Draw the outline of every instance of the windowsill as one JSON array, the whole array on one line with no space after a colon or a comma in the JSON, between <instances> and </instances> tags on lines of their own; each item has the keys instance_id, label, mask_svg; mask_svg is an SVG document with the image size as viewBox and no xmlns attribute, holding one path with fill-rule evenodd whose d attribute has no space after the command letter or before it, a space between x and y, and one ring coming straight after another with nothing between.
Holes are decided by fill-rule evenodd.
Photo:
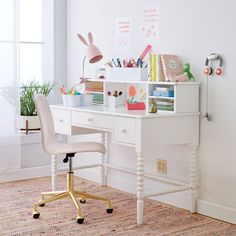
<instances>
[{"instance_id":1,"label":"windowsill","mask_svg":"<svg viewBox=\"0 0 236 236\"><path fill-rule=\"evenodd\" d=\"M20 143L21 145L34 144L38 144L42 143L41 138L41 132L40 130L38 131L29 131L28 135L27 133L26 135L25 131L21 131L20 138ZM63 135L57 134L57 140L60 142L64 142L66 141L66 137Z\"/></svg>"},{"instance_id":2,"label":"windowsill","mask_svg":"<svg viewBox=\"0 0 236 236\"><path fill-rule=\"evenodd\" d=\"M28 135L27 133L26 135L25 131L21 131L20 139L21 141L21 145L28 144L42 143L41 142L41 131L29 131Z\"/></svg>"}]
</instances>

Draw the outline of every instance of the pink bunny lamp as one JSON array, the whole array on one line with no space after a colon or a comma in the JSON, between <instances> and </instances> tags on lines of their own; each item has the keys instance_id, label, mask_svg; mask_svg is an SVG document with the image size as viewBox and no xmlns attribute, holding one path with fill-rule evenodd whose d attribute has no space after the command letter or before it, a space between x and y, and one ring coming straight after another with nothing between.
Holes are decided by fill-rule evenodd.
<instances>
[{"instance_id":1,"label":"pink bunny lamp","mask_svg":"<svg viewBox=\"0 0 236 236\"><path fill-rule=\"evenodd\" d=\"M82 35L78 34L77 34L82 43L84 43L87 47L87 52L83 60L82 75L82 79L81 83L85 78L84 77L84 63L86 58L88 58L90 64L91 63L95 63L99 61L103 58L103 56L99 49L93 43L93 36L91 32L89 32L88 35L89 44Z\"/></svg>"}]
</instances>

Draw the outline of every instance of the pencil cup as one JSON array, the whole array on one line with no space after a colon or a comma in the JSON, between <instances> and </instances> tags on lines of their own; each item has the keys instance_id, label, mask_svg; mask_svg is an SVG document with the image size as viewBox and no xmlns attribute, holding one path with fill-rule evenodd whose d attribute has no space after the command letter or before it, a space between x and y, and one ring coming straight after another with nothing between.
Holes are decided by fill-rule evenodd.
<instances>
[{"instance_id":1,"label":"pencil cup","mask_svg":"<svg viewBox=\"0 0 236 236\"><path fill-rule=\"evenodd\" d=\"M63 106L69 106L68 100L68 96L70 95L66 94L62 94L62 98Z\"/></svg>"},{"instance_id":2,"label":"pencil cup","mask_svg":"<svg viewBox=\"0 0 236 236\"><path fill-rule=\"evenodd\" d=\"M82 106L86 106L87 107L92 106L93 99L93 95L91 94L85 94L81 95L80 105Z\"/></svg>"},{"instance_id":3,"label":"pencil cup","mask_svg":"<svg viewBox=\"0 0 236 236\"><path fill-rule=\"evenodd\" d=\"M108 96L108 100L109 106L110 109L114 109L118 107L118 97L112 96Z\"/></svg>"},{"instance_id":4,"label":"pencil cup","mask_svg":"<svg viewBox=\"0 0 236 236\"><path fill-rule=\"evenodd\" d=\"M69 95L68 98L68 105L71 107L75 107L80 106L80 95Z\"/></svg>"}]
</instances>

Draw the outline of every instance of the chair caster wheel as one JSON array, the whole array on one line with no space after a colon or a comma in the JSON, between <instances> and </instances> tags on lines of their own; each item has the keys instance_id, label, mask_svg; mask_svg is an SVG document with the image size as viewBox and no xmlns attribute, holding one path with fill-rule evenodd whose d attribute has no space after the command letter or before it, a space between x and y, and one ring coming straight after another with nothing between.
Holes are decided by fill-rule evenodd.
<instances>
[{"instance_id":1,"label":"chair caster wheel","mask_svg":"<svg viewBox=\"0 0 236 236\"><path fill-rule=\"evenodd\" d=\"M44 207L46 205L44 204L40 204L39 207Z\"/></svg>"},{"instance_id":2,"label":"chair caster wheel","mask_svg":"<svg viewBox=\"0 0 236 236\"><path fill-rule=\"evenodd\" d=\"M86 203L86 199L80 199L80 203Z\"/></svg>"},{"instance_id":3,"label":"chair caster wheel","mask_svg":"<svg viewBox=\"0 0 236 236\"><path fill-rule=\"evenodd\" d=\"M33 217L34 219L38 219L40 215L40 213L33 213Z\"/></svg>"},{"instance_id":4,"label":"chair caster wheel","mask_svg":"<svg viewBox=\"0 0 236 236\"><path fill-rule=\"evenodd\" d=\"M110 214L114 211L113 210L112 208L109 208L105 210L108 212L106 213Z\"/></svg>"},{"instance_id":5,"label":"chair caster wheel","mask_svg":"<svg viewBox=\"0 0 236 236\"><path fill-rule=\"evenodd\" d=\"M78 224L82 224L84 222L84 218L77 218L77 222Z\"/></svg>"}]
</instances>

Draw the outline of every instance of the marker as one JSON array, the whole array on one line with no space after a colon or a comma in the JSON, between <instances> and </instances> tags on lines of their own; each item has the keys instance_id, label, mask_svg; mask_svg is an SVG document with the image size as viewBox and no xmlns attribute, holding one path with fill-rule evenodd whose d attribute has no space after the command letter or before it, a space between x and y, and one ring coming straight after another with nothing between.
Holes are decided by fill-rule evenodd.
<instances>
[{"instance_id":1,"label":"marker","mask_svg":"<svg viewBox=\"0 0 236 236\"><path fill-rule=\"evenodd\" d=\"M112 62L108 62L104 64L108 66L110 67L113 67Z\"/></svg>"},{"instance_id":2,"label":"marker","mask_svg":"<svg viewBox=\"0 0 236 236\"><path fill-rule=\"evenodd\" d=\"M113 57L112 60L112 61L115 67L118 67Z\"/></svg>"},{"instance_id":3,"label":"marker","mask_svg":"<svg viewBox=\"0 0 236 236\"><path fill-rule=\"evenodd\" d=\"M117 58L117 63L118 67L122 67L121 63L119 58Z\"/></svg>"},{"instance_id":4,"label":"marker","mask_svg":"<svg viewBox=\"0 0 236 236\"><path fill-rule=\"evenodd\" d=\"M132 57L129 61L129 67L137 67L137 64L133 58Z\"/></svg>"},{"instance_id":5,"label":"marker","mask_svg":"<svg viewBox=\"0 0 236 236\"><path fill-rule=\"evenodd\" d=\"M140 58L137 60L137 67L138 67L142 68L143 62Z\"/></svg>"}]
</instances>

